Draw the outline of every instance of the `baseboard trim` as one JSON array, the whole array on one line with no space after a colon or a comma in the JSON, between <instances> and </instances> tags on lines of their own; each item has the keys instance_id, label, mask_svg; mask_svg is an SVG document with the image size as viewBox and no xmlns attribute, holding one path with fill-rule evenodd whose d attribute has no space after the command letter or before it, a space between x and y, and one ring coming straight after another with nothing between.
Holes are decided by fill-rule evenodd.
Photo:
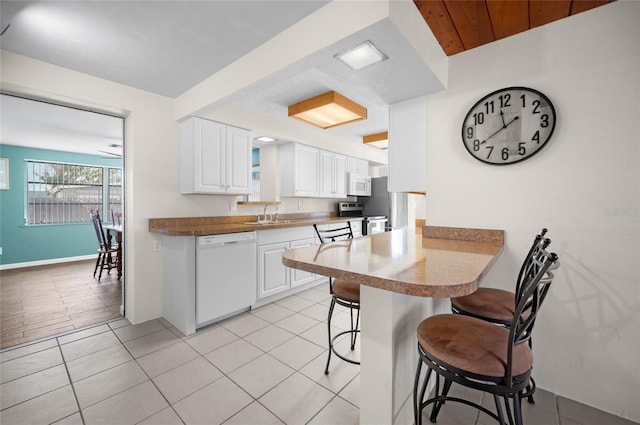
<instances>
[{"instance_id":1,"label":"baseboard trim","mask_svg":"<svg viewBox=\"0 0 640 425\"><path fill-rule=\"evenodd\" d=\"M27 262L16 263L8 264L0 264L0 270L5 270L19 268L33 267L38 266L55 264L79 261L97 258L95 254L81 256L60 258Z\"/></svg>"}]
</instances>

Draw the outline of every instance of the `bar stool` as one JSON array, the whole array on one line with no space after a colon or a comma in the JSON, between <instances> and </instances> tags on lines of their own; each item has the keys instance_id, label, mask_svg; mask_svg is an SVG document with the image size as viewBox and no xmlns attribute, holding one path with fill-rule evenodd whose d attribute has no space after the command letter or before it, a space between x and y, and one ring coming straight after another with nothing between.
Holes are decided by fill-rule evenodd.
<instances>
[{"instance_id":1,"label":"bar stool","mask_svg":"<svg viewBox=\"0 0 640 425\"><path fill-rule=\"evenodd\" d=\"M350 334L350 349L354 351L359 331L360 284L339 279L334 279L329 276L330 292L332 297L327 319L328 337L329 346L327 363L324 374L329 374L329 366L332 353L341 359L350 363L359 365L360 362L346 357L338 352L335 348L335 341L343 335ZM328 230L319 229L317 224L313 225L321 244L343 240L353 239L353 234L351 226L348 221L345 226ZM331 322L336 303L337 304L348 308L350 312L350 329L339 333L332 337L331 332ZM354 311L356 315L355 324L354 321Z\"/></svg>"},{"instance_id":2,"label":"bar stool","mask_svg":"<svg viewBox=\"0 0 640 425\"><path fill-rule=\"evenodd\" d=\"M419 360L415 377L413 393L415 424L422 425L422 411L427 405L432 404L430 422L436 422L438 413L446 401L458 402L472 406L494 418L502 425L506 424L500 398L504 399L509 424L522 425L521 397L530 380L533 358L530 346L526 343L530 338L539 309L546 296L554 276L548 269L558 261L557 255L541 249L538 255L533 257L523 272L518 283L520 290L510 328L504 327L473 317L457 314L445 314L433 316L422 321L417 330ZM492 394L494 398L496 413L474 402L447 395L453 383ZM435 391L433 397L424 400L432 372L436 373ZM421 367L424 363L428 368L423 383L420 388ZM445 381L441 387L441 378ZM508 400L512 402L513 411Z\"/></svg>"},{"instance_id":3,"label":"bar stool","mask_svg":"<svg viewBox=\"0 0 640 425\"><path fill-rule=\"evenodd\" d=\"M451 309L454 314L460 314L476 318L506 327L511 327L516 306L521 290L522 277L534 258L540 255L541 252L548 247L551 241L544 237L548 230L544 227L540 233L535 237L532 245L522 264L516 283L515 292L494 288L480 288L470 295L451 298ZM532 378L525 395L530 403L534 404L533 394L535 391L535 380ZM524 315L528 314L528 309L525 307ZM532 347L532 339L529 339L529 346Z\"/></svg>"}]
</instances>

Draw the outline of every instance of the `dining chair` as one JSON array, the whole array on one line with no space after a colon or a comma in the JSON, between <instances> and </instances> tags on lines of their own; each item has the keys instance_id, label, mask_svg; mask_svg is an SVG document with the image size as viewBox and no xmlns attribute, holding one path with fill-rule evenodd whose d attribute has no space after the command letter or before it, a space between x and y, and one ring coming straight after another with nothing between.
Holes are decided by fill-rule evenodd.
<instances>
[{"instance_id":1,"label":"dining chair","mask_svg":"<svg viewBox=\"0 0 640 425\"><path fill-rule=\"evenodd\" d=\"M528 343L541 305L546 297L554 276L549 269L558 262L558 256L554 253L549 253L543 248L526 266L517 283L520 289L510 327L498 326L493 323L470 316L459 314L441 314L430 317L422 321L417 328L418 350L419 359L415 377L413 395L415 424L422 425L422 410L432 403L430 421L435 423L440 409L449 401L462 403L474 407L495 419L501 424L522 425L521 401L525 389L529 385L533 362L532 350ZM495 413L475 402L462 398L449 396L449 391L453 383L492 394L495 406ZM429 399L424 400L433 371L436 375L434 393ZM420 387L421 371L424 363L428 369ZM502 408L501 397L504 401L506 416Z\"/></svg>"},{"instance_id":2,"label":"dining chair","mask_svg":"<svg viewBox=\"0 0 640 425\"><path fill-rule=\"evenodd\" d=\"M548 230L544 227L539 234L535 236L533 243L521 266L514 291L485 287L480 288L470 295L451 298L451 308L453 313L473 317L506 327L512 326L516 306L522 290L522 277L535 258L539 256L550 244L551 240L544 237ZM529 403L534 403L535 381L532 376L530 384L524 396L528 399ZM528 341L530 347L532 347L531 337ZM529 309L525 309L525 316Z\"/></svg>"},{"instance_id":3,"label":"dining chair","mask_svg":"<svg viewBox=\"0 0 640 425\"><path fill-rule=\"evenodd\" d=\"M122 216L123 216L122 212L116 212L112 209L111 208L112 223L115 225L121 225L122 223Z\"/></svg>"},{"instance_id":4,"label":"dining chair","mask_svg":"<svg viewBox=\"0 0 640 425\"><path fill-rule=\"evenodd\" d=\"M93 276L94 278L99 267L100 269L98 279L100 281L104 269L106 269L108 275L112 269L117 268L117 248L113 247L107 242L99 213L91 211L90 214L96 234L98 242L98 256L94 270Z\"/></svg>"},{"instance_id":5,"label":"dining chair","mask_svg":"<svg viewBox=\"0 0 640 425\"><path fill-rule=\"evenodd\" d=\"M334 279L329 276L329 288L331 296L331 303L329 308L327 321L329 350L328 351L328 357L324 374L329 374L329 367L332 353L341 359L350 363L360 365L359 361L349 358L338 352L335 346L337 339L344 335L350 335L350 349L354 351L357 340L357 335L360 331L359 326L360 294L360 284L340 279ZM314 224L313 226L321 244L346 240L353 239L353 232L350 223L348 222L342 227L326 230L320 229L318 225ZM340 305L349 309L350 317L350 329L345 331L340 332L332 337L331 324L332 318L336 304ZM354 311L356 317L354 323Z\"/></svg>"}]
</instances>

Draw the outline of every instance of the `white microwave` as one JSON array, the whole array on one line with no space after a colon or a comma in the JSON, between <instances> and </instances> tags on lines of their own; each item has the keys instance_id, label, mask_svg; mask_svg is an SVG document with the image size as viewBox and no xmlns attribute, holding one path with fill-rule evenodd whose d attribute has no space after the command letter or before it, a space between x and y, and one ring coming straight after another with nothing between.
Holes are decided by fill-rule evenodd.
<instances>
[{"instance_id":1,"label":"white microwave","mask_svg":"<svg viewBox=\"0 0 640 425\"><path fill-rule=\"evenodd\" d=\"M360 175L353 173L348 173L348 183L347 187L348 191L347 195L354 196L371 196L371 178L368 176Z\"/></svg>"}]
</instances>

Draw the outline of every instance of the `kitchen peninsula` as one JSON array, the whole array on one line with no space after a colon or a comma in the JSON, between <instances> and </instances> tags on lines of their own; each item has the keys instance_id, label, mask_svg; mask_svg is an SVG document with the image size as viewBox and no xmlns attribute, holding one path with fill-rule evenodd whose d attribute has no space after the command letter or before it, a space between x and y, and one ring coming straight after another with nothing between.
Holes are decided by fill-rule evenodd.
<instances>
[{"instance_id":1,"label":"kitchen peninsula","mask_svg":"<svg viewBox=\"0 0 640 425\"><path fill-rule=\"evenodd\" d=\"M476 290L482 278L503 249L504 234L503 230L485 230L424 226L422 236L404 229L348 240L288 251L283 254L283 263L290 267L361 283L361 378L360 424L404 424L412 422L412 384L417 358L415 330L420 321L436 312L432 298L441 298L466 295Z\"/></svg>"}]
</instances>

